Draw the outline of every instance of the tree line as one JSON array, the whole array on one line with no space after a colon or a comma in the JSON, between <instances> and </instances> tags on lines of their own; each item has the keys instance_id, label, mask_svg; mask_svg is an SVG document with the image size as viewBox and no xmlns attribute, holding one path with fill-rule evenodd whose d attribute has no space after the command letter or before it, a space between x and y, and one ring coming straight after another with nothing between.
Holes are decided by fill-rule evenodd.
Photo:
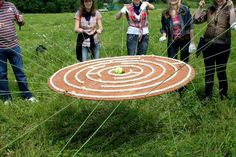
<instances>
[{"instance_id":1,"label":"tree line","mask_svg":"<svg viewBox=\"0 0 236 157\"><path fill-rule=\"evenodd\" d=\"M80 1L81 0L7 0L15 4L20 11L26 13L57 13L70 12L74 12L78 9ZM103 3L113 4L113 0L95 0L96 2L97 8L103 8ZM122 0L118 3L123 3L124 1L128 2L132 0Z\"/></svg>"},{"instance_id":2,"label":"tree line","mask_svg":"<svg viewBox=\"0 0 236 157\"><path fill-rule=\"evenodd\" d=\"M70 12L74 12L78 9L80 0L7 0L14 3L21 12L28 13L57 13ZM111 8L108 9L112 9L114 5L113 0L95 0L96 2L97 8L103 8L103 3L107 3L109 4ZM119 0L119 3L123 4L124 3L129 3L132 1L130 0ZM167 0L147 0L150 2L165 2L165 4ZM181 0L184 2L190 1L198 3L196 0ZM213 1L211 0L206 0L207 3L211 3ZM236 0L233 0L235 5L236 5Z\"/></svg>"},{"instance_id":3,"label":"tree line","mask_svg":"<svg viewBox=\"0 0 236 157\"><path fill-rule=\"evenodd\" d=\"M77 10L78 6L78 0L8 0L13 3L14 3L21 12L28 13L53 13L70 12L74 12Z\"/></svg>"}]
</instances>

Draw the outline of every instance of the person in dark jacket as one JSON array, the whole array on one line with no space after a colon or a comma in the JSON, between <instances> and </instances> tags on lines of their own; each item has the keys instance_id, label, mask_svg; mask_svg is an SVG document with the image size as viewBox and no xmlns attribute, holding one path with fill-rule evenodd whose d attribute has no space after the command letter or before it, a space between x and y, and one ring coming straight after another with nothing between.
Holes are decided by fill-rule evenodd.
<instances>
[{"instance_id":1,"label":"person in dark jacket","mask_svg":"<svg viewBox=\"0 0 236 157\"><path fill-rule=\"evenodd\" d=\"M161 30L162 36L158 41L163 42L168 39L167 44L168 57L177 59L179 50L181 51L181 53L180 60L181 60L187 63L189 59L189 53L193 53L196 51L196 47L194 43L194 39L193 22L191 14L189 8L186 6L181 4L181 0L168 0L168 5L169 7L165 10L163 11L161 20L162 26Z\"/></svg>"}]
</instances>

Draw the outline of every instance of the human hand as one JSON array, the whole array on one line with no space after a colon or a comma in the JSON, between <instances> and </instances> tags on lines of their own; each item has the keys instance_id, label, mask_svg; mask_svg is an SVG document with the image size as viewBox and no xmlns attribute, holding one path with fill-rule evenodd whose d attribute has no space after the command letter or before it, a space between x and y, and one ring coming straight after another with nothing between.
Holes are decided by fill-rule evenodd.
<instances>
[{"instance_id":1,"label":"human hand","mask_svg":"<svg viewBox=\"0 0 236 157\"><path fill-rule=\"evenodd\" d=\"M83 33L85 31L81 28L78 28L77 32L79 33Z\"/></svg>"},{"instance_id":2,"label":"human hand","mask_svg":"<svg viewBox=\"0 0 236 157\"><path fill-rule=\"evenodd\" d=\"M98 34L101 34L102 32L101 28L100 30L99 28L97 31Z\"/></svg>"},{"instance_id":3,"label":"human hand","mask_svg":"<svg viewBox=\"0 0 236 157\"><path fill-rule=\"evenodd\" d=\"M196 51L196 47L194 43L192 41L189 46L189 53L195 53Z\"/></svg>"},{"instance_id":4,"label":"human hand","mask_svg":"<svg viewBox=\"0 0 236 157\"><path fill-rule=\"evenodd\" d=\"M128 12L127 7L125 6L119 11L123 14L129 13Z\"/></svg>"},{"instance_id":5,"label":"human hand","mask_svg":"<svg viewBox=\"0 0 236 157\"><path fill-rule=\"evenodd\" d=\"M142 2L142 4L140 8L141 11L145 11L148 5L148 2Z\"/></svg>"},{"instance_id":6,"label":"human hand","mask_svg":"<svg viewBox=\"0 0 236 157\"><path fill-rule=\"evenodd\" d=\"M199 5L200 8L204 8L205 6L205 0L200 0Z\"/></svg>"},{"instance_id":7,"label":"human hand","mask_svg":"<svg viewBox=\"0 0 236 157\"><path fill-rule=\"evenodd\" d=\"M158 41L163 42L167 39L165 35L164 35L158 39L160 40Z\"/></svg>"},{"instance_id":8,"label":"human hand","mask_svg":"<svg viewBox=\"0 0 236 157\"><path fill-rule=\"evenodd\" d=\"M18 14L20 15L16 15L16 19L18 23L20 23L24 22L24 19L22 14Z\"/></svg>"}]
</instances>

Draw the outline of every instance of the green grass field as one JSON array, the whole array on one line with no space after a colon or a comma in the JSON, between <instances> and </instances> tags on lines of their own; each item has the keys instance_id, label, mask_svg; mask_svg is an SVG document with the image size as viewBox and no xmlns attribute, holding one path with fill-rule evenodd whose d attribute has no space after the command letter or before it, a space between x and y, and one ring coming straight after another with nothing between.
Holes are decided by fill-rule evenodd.
<instances>
[{"instance_id":1,"label":"green grass field","mask_svg":"<svg viewBox=\"0 0 236 157\"><path fill-rule=\"evenodd\" d=\"M236 96L235 62L236 58L235 49L236 33L233 31L233 40L232 50L228 66L229 92L230 100L220 101L218 94L218 82L215 78L214 99L207 103L202 103L197 96L204 92L204 67L202 57L197 58L193 53L189 63L196 69L196 77L181 98L177 92L171 93L143 100L116 102L100 102L79 100L57 94L49 89L47 85L48 78L55 72L63 67L76 63L75 52L76 35L73 31L73 12L64 14L25 14L26 24L18 33L24 61L24 67L27 75L30 88L40 102L33 105L21 99L14 76L10 67L8 77L14 100L12 106L5 106L0 101L0 156L7 157L49 157L56 156L98 103L99 106L67 146L63 152L62 156L72 156L104 121L116 106L120 105L115 112L80 151L77 156L88 157L118 157L122 156L135 157L157 157L172 156L187 157L192 156L227 157L236 156ZM126 36L127 24L126 20L115 21L114 16L116 12L102 13L104 30L101 36L101 57L106 57L126 55ZM162 44L159 43L160 31L160 22L161 10L151 11L149 20L150 36L148 54L166 56L166 43ZM195 25L196 43L205 30L203 25ZM35 48L41 44L48 48L47 52L39 54L35 53Z\"/></svg>"}]
</instances>

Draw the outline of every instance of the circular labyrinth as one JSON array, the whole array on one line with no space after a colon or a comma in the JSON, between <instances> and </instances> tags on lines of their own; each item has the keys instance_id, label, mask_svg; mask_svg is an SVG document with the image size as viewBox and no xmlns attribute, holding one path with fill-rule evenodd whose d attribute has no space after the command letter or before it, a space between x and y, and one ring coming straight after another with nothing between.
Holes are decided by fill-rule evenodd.
<instances>
[{"instance_id":1,"label":"circular labyrinth","mask_svg":"<svg viewBox=\"0 0 236 157\"><path fill-rule=\"evenodd\" d=\"M49 80L49 84L50 88L57 92L70 96L90 100L115 100L113 101L145 98L158 95L176 90L183 86L187 85L194 77L195 73L193 68L189 65L181 61L169 58L151 55L153 56L127 56L107 58L92 60L71 65L60 70L53 75ZM117 66L122 67L124 73L120 74L115 74L114 72Z\"/></svg>"}]
</instances>

